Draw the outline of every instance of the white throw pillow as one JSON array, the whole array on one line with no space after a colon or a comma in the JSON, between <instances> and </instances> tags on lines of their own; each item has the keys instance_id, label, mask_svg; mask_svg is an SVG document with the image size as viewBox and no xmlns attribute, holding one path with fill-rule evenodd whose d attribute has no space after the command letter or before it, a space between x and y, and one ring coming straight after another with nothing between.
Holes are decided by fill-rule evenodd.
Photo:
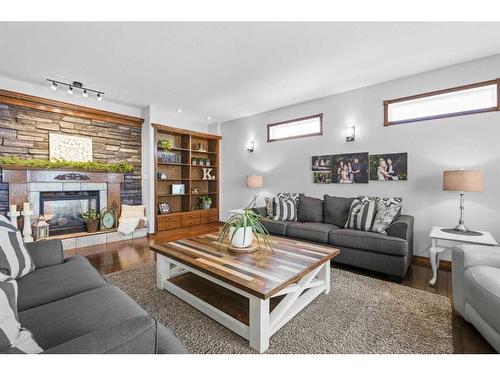
<instances>
[{"instance_id":1,"label":"white throw pillow","mask_svg":"<svg viewBox=\"0 0 500 375\"><path fill-rule=\"evenodd\" d=\"M139 205L135 206L131 205L122 205L120 219L127 219L131 218L142 219L145 217L145 206L143 205Z\"/></svg>"},{"instance_id":2,"label":"white throw pillow","mask_svg":"<svg viewBox=\"0 0 500 375\"><path fill-rule=\"evenodd\" d=\"M10 351L32 354L39 353L43 351L34 340L30 331L26 329L22 328L18 320L17 307L17 291L18 293L17 282L14 280L0 282L0 353ZM11 349L18 349L14 351Z\"/></svg>"},{"instance_id":3,"label":"white throw pillow","mask_svg":"<svg viewBox=\"0 0 500 375\"><path fill-rule=\"evenodd\" d=\"M29 253L25 247L20 231L4 216L0 214L0 281L12 279L16 279L25 275L34 270L35 266Z\"/></svg>"}]
</instances>

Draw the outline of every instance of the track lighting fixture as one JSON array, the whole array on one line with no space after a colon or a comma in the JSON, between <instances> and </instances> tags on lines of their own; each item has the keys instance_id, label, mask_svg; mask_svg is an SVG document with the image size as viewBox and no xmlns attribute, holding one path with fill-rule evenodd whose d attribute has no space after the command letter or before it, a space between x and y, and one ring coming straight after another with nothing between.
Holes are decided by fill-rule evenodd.
<instances>
[{"instance_id":1,"label":"track lighting fixture","mask_svg":"<svg viewBox=\"0 0 500 375\"><path fill-rule=\"evenodd\" d=\"M67 83L50 79L46 80L51 83L51 89L56 91L59 85L68 87L67 91L71 96L74 92L74 88L82 91L82 97L87 98L90 92L96 93L97 100L102 101L104 94L104 92L84 87L82 83L77 81L73 81L72 83Z\"/></svg>"}]
</instances>

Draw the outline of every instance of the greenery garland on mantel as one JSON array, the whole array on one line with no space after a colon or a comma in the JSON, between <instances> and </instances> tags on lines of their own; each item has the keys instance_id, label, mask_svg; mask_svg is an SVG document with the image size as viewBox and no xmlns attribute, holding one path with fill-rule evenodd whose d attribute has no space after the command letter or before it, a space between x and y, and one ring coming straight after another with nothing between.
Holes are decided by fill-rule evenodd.
<instances>
[{"instance_id":1,"label":"greenery garland on mantel","mask_svg":"<svg viewBox=\"0 0 500 375\"><path fill-rule=\"evenodd\" d=\"M37 169L68 169L103 172L118 173L131 173L134 169L132 165L127 163L111 163L89 162L77 162L61 160L24 159L17 157L0 157L0 165L6 166L23 167Z\"/></svg>"}]
</instances>

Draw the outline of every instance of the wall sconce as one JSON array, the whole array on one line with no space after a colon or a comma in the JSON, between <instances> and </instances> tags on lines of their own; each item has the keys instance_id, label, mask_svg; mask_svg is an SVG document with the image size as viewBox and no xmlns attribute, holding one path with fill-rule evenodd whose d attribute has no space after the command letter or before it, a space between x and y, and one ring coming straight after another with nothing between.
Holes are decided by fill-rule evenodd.
<instances>
[{"instance_id":1,"label":"wall sconce","mask_svg":"<svg viewBox=\"0 0 500 375\"><path fill-rule=\"evenodd\" d=\"M249 142L248 140L247 147L247 151L249 152L253 152L254 150L254 140L250 140Z\"/></svg>"},{"instance_id":2,"label":"wall sconce","mask_svg":"<svg viewBox=\"0 0 500 375\"><path fill-rule=\"evenodd\" d=\"M346 142L354 141L355 139L355 126L347 126L349 127L345 127L345 136Z\"/></svg>"}]
</instances>

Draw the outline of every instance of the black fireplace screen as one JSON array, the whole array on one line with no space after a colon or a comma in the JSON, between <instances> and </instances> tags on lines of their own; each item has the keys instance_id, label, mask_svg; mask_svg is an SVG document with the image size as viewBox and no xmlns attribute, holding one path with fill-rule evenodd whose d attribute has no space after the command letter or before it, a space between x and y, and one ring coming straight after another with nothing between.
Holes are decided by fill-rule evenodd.
<instances>
[{"instance_id":1,"label":"black fireplace screen","mask_svg":"<svg viewBox=\"0 0 500 375\"><path fill-rule=\"evenodd\" d=\"M80 214L91 209L99 210L99 191L61 191L59 192L40 192L40 212L50 226L49 231L49 235L59 235L86 231L86 223L81 219Z\"/></svg>"}]
</instances>

